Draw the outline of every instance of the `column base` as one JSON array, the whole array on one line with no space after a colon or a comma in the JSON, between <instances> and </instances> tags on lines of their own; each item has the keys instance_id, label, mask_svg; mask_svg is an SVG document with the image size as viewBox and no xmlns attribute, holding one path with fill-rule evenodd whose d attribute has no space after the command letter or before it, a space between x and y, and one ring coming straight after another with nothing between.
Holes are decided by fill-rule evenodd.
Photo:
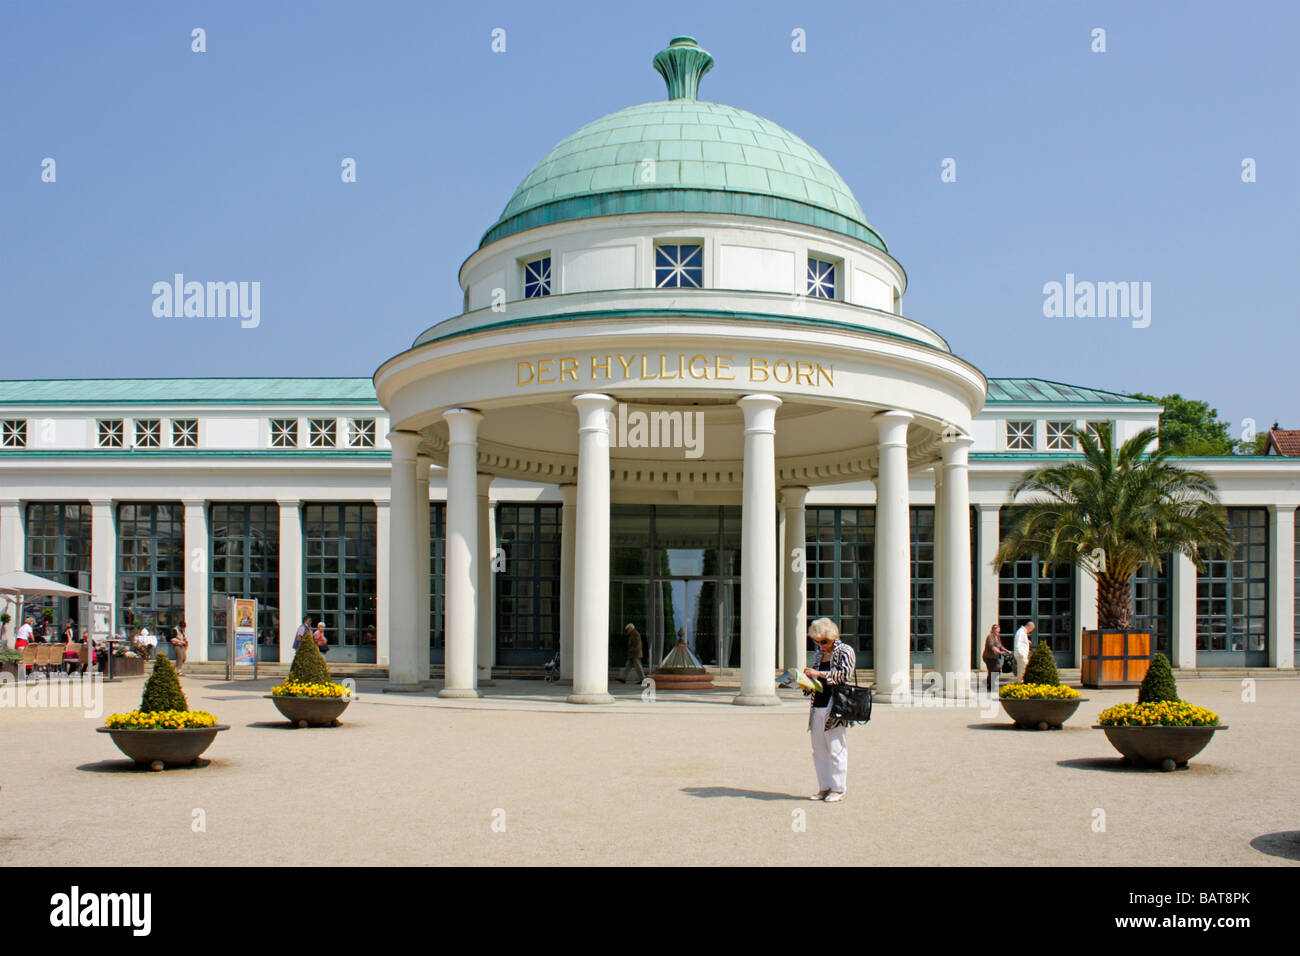
<instances>
[{"instance_id":1,"label":"column base","mask_svg":"<svg viewBox=\"0 0 1300 956\"><path fill-rule=\"evenodd\" d=\"M766 696L738 695L732 699L731 703L735 705L746 706L773 706L780 705L782 702L780 698L776 696Z\"/></svg>"},{"instance_id":2,"label":"column base","mask_svg":"<svg viewBox=\"0 0 1300 956\"><path fill-rule=\"evenodd\" d=\"M385 685L382 689L384 693L417 693L425 689L420 683L390 683Z\"/></svg>"},{"instance_id":3,"label":"column base","mask_svg":"<svg viewBox=\"0 0 1300 956\"><path fill-rule=\"evenodd\" d=\"M445 687L438 692L439 698L462 699L478 699L481 695L476 688L455 688Z\"/></svg>"},{"instance_id":4,"label":"column base","mask_svg":"<svg viewBox=\"0 0 1300 956\"><path fill-rule=\"evenodd\" d=\"M607 693L586 694L574 693L566 697L567 702L575 704L611 704L615 702L615 698Z\"/></svg>"}]
</instances>

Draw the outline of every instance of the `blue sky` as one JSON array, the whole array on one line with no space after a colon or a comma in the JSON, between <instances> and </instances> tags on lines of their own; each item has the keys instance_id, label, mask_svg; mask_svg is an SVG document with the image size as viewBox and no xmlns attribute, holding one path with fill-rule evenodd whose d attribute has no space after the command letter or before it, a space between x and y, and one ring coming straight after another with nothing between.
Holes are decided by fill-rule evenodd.
<instances>
[{"instance_id":1,"label":"blue sky","mask_svg":"<svg viewBox=\"0 0 1300 956\"><path fill-rule=\"evenodd\" d=\"M1243 418L1300 427L1295 384L1300 227L1300 74L1295 55L1300 3L701 3L696 5L587 3L43 3L7 0L0 21L0 306L3 310L5 377L367 375L429 325L460 310L456 271L531 167L558 140L599 115L665 95L649 61L675 34L693 34L717 59L700 97L755 111L803 136L836 167L910 276L904 312L947 336L954 350L992 376L1036 376L1089 386L1203 397L1237 428ZM155 318L151 286L179 271L193 279L261 282L261 326L242 330L237 320ZM1070 274L1081 280L1151 282L1151 326L1139 329L1122 319L1044 318L1042 286ZM358 183L340 182L341 158L356 158ZM206 30L207 53L190 52L192 28ZM1257 182L1241 182L1242 158L1257 161ZM940 182L944 158L957 160L957 182ZM491 31L506 29L506 53L491 52ZM1106 30L1106 53L1090 52L1095 27ZM40 181L44 158L56 160L56 182ZM806 30L807 52L791 52L794 29Z\"/></svg>"}]
</instances>

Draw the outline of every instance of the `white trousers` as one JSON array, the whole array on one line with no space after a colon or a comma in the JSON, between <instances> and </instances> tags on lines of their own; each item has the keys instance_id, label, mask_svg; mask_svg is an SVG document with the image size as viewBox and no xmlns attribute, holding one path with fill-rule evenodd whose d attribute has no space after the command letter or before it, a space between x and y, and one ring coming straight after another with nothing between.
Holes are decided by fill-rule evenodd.
<instances>
[{"instance_id":1,"label":"white trousers","mask_svg":"<svg viewBox=\"0 0 1300 956\"><path fill-rule=\"evenodd\" d=\"M842 726L825 729L825 723L831 708L812 708L810 722L813 755L819 791L826 790L845 793L846 789L848 760L846 738L847 728Z\"/></svg>"},{"instance_id":2,"label":"white trousers","mask_svg":"<svg viewBox=\"0 0 1300 956\"><path fill-rule=\"evenodd\" d=\"M1018 681L1022 678L1028 662L1028 656L1014 655L1015 676Z\"/></svg>"}]
</instances>

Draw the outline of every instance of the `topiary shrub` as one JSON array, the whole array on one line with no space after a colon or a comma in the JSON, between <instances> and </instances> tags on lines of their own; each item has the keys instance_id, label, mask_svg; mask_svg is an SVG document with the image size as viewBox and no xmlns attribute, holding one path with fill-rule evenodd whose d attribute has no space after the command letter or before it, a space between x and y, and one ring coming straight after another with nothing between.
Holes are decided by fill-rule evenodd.
<instances>
[{"instance_id":1,"label":"topiary shrub","mask_svg":"<svg viewBox=\"0 0 1300 956\"><path fill-rule=\"evenodd\" d=\"M1032 648L1022 679L1023 684L1037 684L1055 686L1060 684L1059 675L1051 649L1046 639L1040 639Z\"/></svg>"},{"instance_id":2,"label":"topiary shrub","mask_svg":"<svg viewBox=\"0 0 1300 956\"><path fill-rule=\"evenodd\" d=\"M313 637L309 634L300 639L289 673L288 682L300 684L327 684L332 683L328 667Z\"/></svg>"},{"instance_id":3,"label":"topiary shrub","mask_svg":"<svg viewBox=\"0 0 1300 956\"><path fill-rule=\"evenodd\" d=\"M153 670L145 685L139 710L143 713L163 711L188 711L188 705L179 681L170 661L164 653L158 653L155 659Z\"/></svg>"},{"instance_id":4,"label":"topiary shrub","mask_svg":"<svg viewBox=\"0 0 1300 956\"><path fill-rule=\"evenodd\" d=\"M1157 653L1152 660L1147 673L1139 689L1138 703L1156 703L1164 701L1179 701L1176 684L1170 663L1163 654Z\"/></svg>"}]
</instances>

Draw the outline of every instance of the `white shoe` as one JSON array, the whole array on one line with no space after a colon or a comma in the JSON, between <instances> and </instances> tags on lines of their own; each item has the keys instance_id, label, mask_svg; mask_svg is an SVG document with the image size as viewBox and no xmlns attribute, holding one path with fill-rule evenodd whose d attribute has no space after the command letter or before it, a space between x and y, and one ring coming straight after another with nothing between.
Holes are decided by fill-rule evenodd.
<instances>
[{"instance_id":1,"label":"white shoe","mask_svg":"<svg viewBox=\"0 0 1300 956\"><path fill-rule=\"evenodd\" d=\"M825 796L824 801L827 802L839 802L843 800L845 796L845 792L833 791Z\"/></svg>"},{"instance_id":2,"label":"white shoe","mask_svg":"<svg viewBox=\"0 0 1300 956\"><path fill-rule=\"evenodd\" d=\"M810 796L809 799L816 801L828 799L831 791L827 790L823 790Z\"/></svg>"}]
</instances>

